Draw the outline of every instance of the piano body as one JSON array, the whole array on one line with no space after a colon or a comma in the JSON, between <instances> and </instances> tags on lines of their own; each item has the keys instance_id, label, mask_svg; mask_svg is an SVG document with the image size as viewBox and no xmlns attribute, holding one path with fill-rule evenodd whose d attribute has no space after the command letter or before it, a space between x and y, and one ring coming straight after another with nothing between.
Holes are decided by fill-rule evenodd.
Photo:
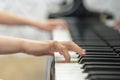
<instances>
[{"instance_id":1,"label":"piano body","mask_svg":"<svg viewBox=\"0 0 120 80\"><path fill-rule=\"evenodd\" d=\"M84 7L82 1L84 0L74 0L74 6L71 11L64 11L60 13L58 13L50 14L50 18L61 18L65 20L66 20L69 25L69 30L65 30L57 29L52 32L53 38L53 40L64 41L73 41L81 47L85 49L86 49L86 55L84 56L83 57L74 52L69 52L71 56L71 62L69 63L65 63L64 60L63 56L62 56L57 53L52 57L49 57L48 60L48 65L47 80L120 80L120 35L119 31L115 30L110 27L109 27L103 22L101 20L100 16L104 14L102 13L95 13L87 11ZM111 15L107 14L104 15L108 17L107 18L111 19L113 18Z\"/></svg>"}]
</instances>

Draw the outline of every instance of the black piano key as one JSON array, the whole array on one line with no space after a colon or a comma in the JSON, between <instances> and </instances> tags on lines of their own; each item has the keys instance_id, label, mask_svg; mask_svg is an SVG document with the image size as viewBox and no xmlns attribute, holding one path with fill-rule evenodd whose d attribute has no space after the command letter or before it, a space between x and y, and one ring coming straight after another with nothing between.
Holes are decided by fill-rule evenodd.
<instances>
[{"instance_id":1,"label":"black piano key","mask_svg":"<svg viewBox=\"0 0 120 80\"><path fill-rule=\"evenodd\" d=\"M118 47L113 47L115 52L118 54L119 54L120 57L120 46L116 46Z\"/></svg>"},{"instance_id":2,"label":"black piano key","mask_svg":"<svg viewBox=\"0 0 120 80\"><path fill-rule=\"evenodd\" d=\"M120 48L118 48L114 50L117 52L120 53Z\"/></svg>"},{"instance_id":3,"label":"black piano key","mask_svg":"<svg viewBox=\"0 0 120 80\"><path fill-rule=\"evenodd\" d=\"M113 71L120 72L120 67L118 66L86 66L83 72L96 71Z\"/></svg>"},{"instance_id":4,"label":"black piano key","mask_svg":"<svg viewBox=\"0 0 120 80\"><path fill-rule=\"evenodd\" d=\"M105 47L109 47L105 42L101 42L100 40L100 42L90 41L74 41L75 43L81 46L94 46L92 47L96 46L101 47L101 46Z\"/></svg>"},{"instance_id":5,"label":"black piano key","mask_svg":"<svg viewBox=\"0 0 120 80\"><path fill-rule=\"evenodd\" d=\"M87 52L86 55L98 55L101 56L99 55L108 56L119 56L115 53L111 52ZM79 54L78 59L80 56Z\"/></svg>"},{"instance_id":6,"label":"black piano key","mask_svg":"<svg viewBox=\"0 0 120 80\"><path fill-rule=\"evenodd\" d=\"M97 75L99 76L92 76L87 80L120 80L120 76L105 76L101 75L103 76Z\"/></svg>"},{"instance_id":7,"label":"black piano key","mask_svg":"<svg viewBox=\"0 0 120 80\"><path fill-rule=\"evenodd\" d=\"M84 46L81 48L88 49L111 49L111 47L100 47L88 46Z\"/></svg>"},{"instance_id":8,"label":"black piano key","mask_svg":"<svg viewBox=\"0 0 120 80\"><path fill-rule=\"evenodd\" d=\"M112 52L87 52L86 55L116 55L116 53Z\"/></svg>"},{"instance_id":9,"label":"black piano key","mask_svg":"<svg viewBox=\"0 0 120 80\"><path fill-rule=\"evenodd\" d=\"M83 46L91 46L96 47L94 46L102 47L100 46L107 47L109 46L107 44L103 44L99 43L98 44L88 43L75 43L82 47Z\"/></svg>"},{"instance_id":10,"label":"black piano key","mask_svg":"<svg viewBox=\"0 0 120 80\"><path fill-rule=\"evenodd\" d=\"M79 61L83 58L120 58L119 56L114 56L106 55L108 56L102 55L86 55L82 57L82 56L79 57Z\"/></svg>"},{"instance_id":11,"label":"black piano key","mask_svg":"<svg viewBox=\"0 0 120 80\"><path fill-rule=\"evenodd\" d=\"M112 36L107 35L106 38L104 35L104 39L106 39L108 41L114 40L112 41L120 40L118 36L114 35L115 36L110 35Z\"/></svg>"},{"instance_id":12,"label":"black piano key","mask_svg":"<svg viewBox=\"0 0 120 80\"><path fill-rule=\"evenodd\" d=\"M110 46L106 45L108 46L104 45L83 45L75 43L79 46L82 47L112 47Z\"/></svg>"},{"instance_id":13,"label":"black piano key","mask_svg":"<svg viewBox=\"0 0 120 80\"><path fill-rule=\"evenodd\" d=\"M95 42L98 41L98 42L102 42L103 40L101 40L100 38L84 38L84 39L81 39L80 37L73 37L74 39L73 40L75 42L80 44L81 42L83 42L83 41L92 41L92 42ZM80 43L79 42L80 42Z\"/></svg>"},{"instance_id":14,"label":"black piano key","mask_svg":"<svg viewBox=\"0 0 120 80\"><path fill-rule=\"evenodd\" d=\"M120 72L110 71L93 71L89 72L89 73L86 78L86 79L90 79L90 77L95 76L120 76Z\"/></svg>"},{"instance_id":15,"label":"black piano key","mask_svg":"<svg viewBox=\"0 0 120 80\"><path fill-rule=\"evenodd\" d=\"M111 46L115 46L120 45L120 40L116 40L118 41L114 40L112 41L108 41Z\"/></svg>"},{"instance_id":16,"label":"black piano key","mask_svg":"<svg viewBox=\"0 0 120 80\"><path fill-rule=\"evenodd\" d=\"M116 54L118 53L109 53L105 52L107 53L99 52L86 52L88 53L84 56L77 55L79 56L76 58L89 57L98 57L96 58L101 57L108 57L106 56L111 57L118 57L120 56Z\"/></svg>"},{"instance_id":17,"label":"black piano key","mask_svg":"<svg viewBox=\"0 0 120 80\"><path fill-rule=\"evenodd\" d=\"M118 63L113 62L115 63L112 62L85 62L81 68L83 69L84 68L87 66L120 66L120 62Z\"/></svg>"},{"instance_id":18,"label":"black piano key","mask_svg":"<svg viewBox=\"0 0 120 80\"><path fill-rule=\"evenodd\" d=\"M86 44L93 45L91 44L96 45L106 45L106 43L102 41L79 41L75 43L82 44Z\"/></svg>"},{"instance_id":19,"label":"black piano key","mask_svg":"<svg viewBox=\"0 0 120 80\"><path fill-rule=\"evenodd\" d=\"M83 64L85 62L120 62L120 58L84 58L84 57L77 63Z\"/></svg>"},{"instance_id":20,"label":"black piano key","mask_svg":"<svg viewBox=\"0 0 120 80\"><path fill-rule=\"evenodd\" d=\"M88 46L84 46L83 48L88 49L111 49L111 47L98 47L90 46L92 47Z\"/></svg>"},{"instance_id":21,"label":"black piano key","mask_svg":"<svg viewBox=\"0 0 120 80\"><path fill-rule=\"evenodd\" d=\"M113 49L109 47L93 47L85 46L81 48L87 49L86 50L86 52L113 52Z\"/></svg>"},{"instance_id":22,"label":"black piano key","mask_svg":"<svg viewBox=\"0 0 120 80\"><path fill-rule=\"evenodd\" d=\"M86 49L86 52L114 52L113 49Z\"/></svg>"},{"instance_id":23,"label":"black piano key","mask_svg":"<svg viewBox=\"0 0 120 80\"><path fill-rule=\"evenodd\" d=\"M116 46L112 46L115 48L120 48L120 45L114 45Z\"/></svg>"}]
</instances>

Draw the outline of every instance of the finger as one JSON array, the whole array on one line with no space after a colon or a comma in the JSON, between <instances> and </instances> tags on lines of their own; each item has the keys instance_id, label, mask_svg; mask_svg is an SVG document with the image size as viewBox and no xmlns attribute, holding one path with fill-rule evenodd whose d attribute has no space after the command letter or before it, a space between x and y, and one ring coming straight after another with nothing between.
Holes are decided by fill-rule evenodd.
<instances>
[{"instance_id":1,"label":"finger","mask_svg":"<svg viewBox=\"0 0 120 80\"><path fill-rule=\"evenodd\" d=\"M118 30L119 28L120 30L120 25L116 25L118 26L114 26L114 29Z\"/></svg>"},{"instance_id":2,"label":"finger","mask_svg":"<svg viewBox=\"0 0 120 80\"><path fill-rule=\"evenodd\" d=\"M65 48L61 48L60 52L59 50L60 54L62 54L64 56L65 60L67 63L70 62L70 56L67 49Z\"/></svg>"},{"instance_id":3,"label":"finger","mask_svg":"<svg viewBox=\"0 0 120 80\"><path fill-rule=\"evenodd\" d=\"M115 26L119 26L120 24L120 22L116 22L115 25Z\"/></svg>"},{"instance_id":4,"label":"finger","mask_svg":"<svg viewBox=\"0 0 120 80\"><path fill-rule=\"evenodd\" d=\"M56 26L51 25L48 27L51 32L53 30L56 29Z\"/></svg>"},{"instance_id":5,"label":"finger","mask_svg":"<svg viewBox=\"0 0 120 80\"><path fill-rule=\"evenodd\" d=\"M57 51L62 55L64 56L66 62L70 62L70 56L68 52L67 48L60 43L57 43L57 47L56 45L57 48L55 49L59 49Z\"/></svg>"},{"instance_id":6,"label":"finger","mask_svg":"<svg viewBox=\"0 0 120 80\"><path fill-rule=\"evenodd\" d=\"M64 29L68 29L68 24L67 23L62 21L62 23L61 21L58 25L62 26Z\"/></svg>"},{"instance_id":7,"label":"finger","mask_svg":"<svg viewBox=\"0 0 120 80\"><path fill-rule=\"evenodd\" d=\"M60 25L63 26L64 29L67 29L68 28L68 24L64 21L61 21Z\"/></svg>"},{"instance_id":8,"label":"finger","mask_svg":"<svg viewBox=\"0 0 120 80\"><path fill-rule=\"evenodd\" d=\"M113 29L118 30L120 27L120 26L117 26L117 25L113 27Z\"/></svg>"},{"instance_id":9,"label":"finger","mask_svg":"<svg viewBox=\"0 0 120 80\"><path fill-rule=\"evenodd\" d=\"M55 25L49 25L47 28L48 31L52 31L57 28L56 27Z\"/></svg>"},{"instance_id":10,"label":"finger","mask_svg":"<svg viewBox=\"0 0 120 80\"><path fill-rule=\"evenodd\" d=\"M69 41L71 42L63 42L63 43L67 48L68 50L76 52L80 54L81 55L85 55L86 53L85 49L83 49L73 42Z\"/></svg>"},{"instance_id":11,"label":"finger","mask_svg":"<svg viewBox=\"0 0 120 80\"><path fill-rule=\"evenodd\" d=\"M57 27L58 26L62 26L62 28L67 29L68 28L68 24L63 20L53 20L52 22L51 20L51 25Z\"/></svg>"},{"instance_id":12,"label":"finger","mask_svg":"<svg viewBox=\"0 0 120 80\"><path fill-rule=\"evenodd\" d=\"M83 56L83 55L87 54L86 53L85 49L80 48L78 45L74 44L72 48L71 46L71 50L76 52Z\"/></svg>"}]
</instances>

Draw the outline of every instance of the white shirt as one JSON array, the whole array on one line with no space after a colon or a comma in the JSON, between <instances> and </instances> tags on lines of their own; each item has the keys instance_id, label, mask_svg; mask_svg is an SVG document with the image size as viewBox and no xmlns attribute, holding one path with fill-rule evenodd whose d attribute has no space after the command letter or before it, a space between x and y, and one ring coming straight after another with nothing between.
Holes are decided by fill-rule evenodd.
<instances>
[{"instance_id":1,"label":"white shirt","mask_svg":"<svg viewBox=\"0 0 120 80\"><path fill-rule=\"evenodd\" d=\"M100 12L109 12L114 15L114 16L116 19L120 19L120 0L84 0L84 4L87 9L91 11Z\"/></svg>"},{"instance_id":2,"label":"white shirt","mask_svg":"<svg viewBox=\"0 0 120 80\"><path fill-rule=\"evenodd\" d=\"M34 18L37 19L41 19L39 20L46 18L48 14L47 10L48 12L47 7L46 0L0 0L0 9L3 10L4 10L15 13L28 17Z\"/></svg>"},{"instance_id":3,"label":"white shirt","mask_svg":"<svg viewBox=\"0 0 120 80\"><path fill-rule=\"evenodd\" d=\"M20 15L24 17L25 17L38 20L42 20L47 18L48 16L47 4L46 0L0 0L0 10L6 11L9 12ZM41 40L46 40L50 38L49 33L45 31L36 29L36 28L28 26L20 27L19 26L13 27L2 25L0 25L0 35L4 35L18 37L30 39Z\"/></svg>"}]
</instances>

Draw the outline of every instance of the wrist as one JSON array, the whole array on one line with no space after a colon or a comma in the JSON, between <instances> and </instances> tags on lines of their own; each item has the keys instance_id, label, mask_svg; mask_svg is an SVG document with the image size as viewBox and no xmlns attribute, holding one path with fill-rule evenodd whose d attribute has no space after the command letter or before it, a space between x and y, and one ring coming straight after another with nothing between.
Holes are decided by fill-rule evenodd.
<instances>
[{"instance_id":1,"label":"wrist","mask_svg":"<svg viewBox=\"0 0 120 80\"><path fill-rule=\"evenodd\" d=\"M27 52L27 47L29 43L29 41L25 39L21 39L20 42L20 49L19 47L20 51L20 52L25 53Z\"/></svg>"},{"instance_id":2,"label":"wrist","mask_svg":"<svg viewBox=\"0 0 120 80\"><path fill-rule=\"evenodd\" d=\"M21 40L21 49L20 47L21 52L31 55L36 55L37 52L39 55L46 55L43 53L49 52L51 47L52 41L39 41L29 40L23 39L25 40Z\"/></svg>"},{"instance_id":3,"label":"wrist","mask_svg":"<svg viewBox=\"0 0 120 80\"><path fill-rule=\"evenodd\" d=\"M26 25L29 25L37 28L39 24L40 27L41 26L41 22L39 20L39 22L35 20L27 19L25 21Z\"/></svg>"}]
</instances>

